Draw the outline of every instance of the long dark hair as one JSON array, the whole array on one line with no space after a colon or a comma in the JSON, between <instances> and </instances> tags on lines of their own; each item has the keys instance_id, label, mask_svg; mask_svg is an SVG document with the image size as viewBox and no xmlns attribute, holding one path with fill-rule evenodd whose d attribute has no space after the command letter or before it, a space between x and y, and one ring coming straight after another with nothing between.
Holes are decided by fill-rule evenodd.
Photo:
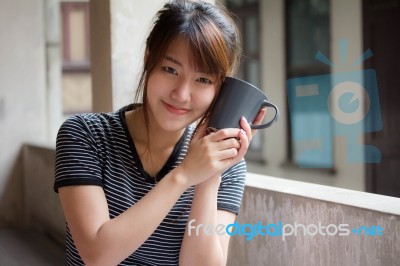
<instances>
[{"instance_id":1,"label":"long dark hair","mask_svg":"<svg viewBox=\"0 0 400 266\"><path fill-rule=\"evenodd\" d=\"M184 37L188 41L193 58L193 64L206 72L218 75L220 84L227 75L233 75L239 64L239 60L241 53L240 36L233 20L223 6L218 6L202 1L178 0L167 2L164 6L156 15L152 29L147 39L146 44L143 69L136 92L135 101L143 103L144 118L147 130L149 126L148 119L147 86L150 74L163 58L170 43L178 37ZM210 113L219 91L217 91L216 95L209 108L200 119L198 125L202 124Z\"/></svg>"}]
</instances>

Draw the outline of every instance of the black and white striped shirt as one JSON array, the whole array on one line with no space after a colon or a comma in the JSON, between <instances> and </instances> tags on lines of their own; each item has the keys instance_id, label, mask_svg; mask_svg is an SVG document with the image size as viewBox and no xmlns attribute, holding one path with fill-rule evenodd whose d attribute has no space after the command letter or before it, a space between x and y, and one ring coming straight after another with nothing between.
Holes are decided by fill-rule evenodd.
<instances>
[{"instance_id":1,"label":"black and white striped shirt","mask_svg":"<svg viewBox=\"0 0 400 266\"><path fill-rule=\"evenodd\" d=\"M94 185L103 187L108 204L110 219L116 217L137 202L155 186L155 179L144 171L132 139L128 131L125 119L125 112L132 109L132 104L112 113L99 113L75 115L66 120L58 132L56 148L56 160L54 189L57 193L59 187L74 185ZM151 236L136 251L123 261L120 265L178 265L179 255L181 244L183 238L195 187L191 187L183 193L166 217ZM217 205L218 209L229 211L238 214L245 184L246 166L244 160L224 172L218 194ZM167 162L155 177L158 181L171 170L179 165L186 154L194 127L189 126L175 147ZM66 252L68 265L84 265L78 253L67 224Z\"/></svg>"}]
</instances>

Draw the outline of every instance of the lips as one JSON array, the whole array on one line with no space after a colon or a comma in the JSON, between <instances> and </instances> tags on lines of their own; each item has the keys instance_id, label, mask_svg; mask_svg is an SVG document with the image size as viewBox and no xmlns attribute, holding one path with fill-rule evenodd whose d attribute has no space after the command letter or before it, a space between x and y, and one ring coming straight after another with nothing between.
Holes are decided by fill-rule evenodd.
<instances>
[{"instance_id":1,"label":"lips","mask_svg":"<svg viewBox=\"0 0 400 266\"><path fill-rule=\"evenodd\" d=\"M167 110L168 111L173 114L178 115L183 115L189 112L189 110L187 109L177 107L169 104L165 102L163 102L164 105Z\"/></svg>"}]
</instances>

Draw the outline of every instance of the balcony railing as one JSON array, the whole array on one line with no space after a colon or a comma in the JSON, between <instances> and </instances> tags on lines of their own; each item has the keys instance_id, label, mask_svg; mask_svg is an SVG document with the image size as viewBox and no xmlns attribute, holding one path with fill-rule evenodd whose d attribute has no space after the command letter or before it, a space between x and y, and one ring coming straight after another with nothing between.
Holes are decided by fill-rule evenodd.
<instances>
[{"instance_id":1,"label":"balcony railing","mask_svg":"<svg viewBox=\"0 0 400 266\"><path fill-rule=\"evenodd\" d=\"M325 265L400 265L400 199L392 197L289 180L248 173L246 187L240 213L237 220L239 224L257 224L260 220L262 225L267 227L269 231L250 240L246 240L246 236L232 236L230 244L230 254L229 265ZM279 228L279 222L282 222L282 235L272 229Z\"/></svg>"},{"instance_id":2,"label":"balcony railing","mask_svg":"<svg viewBox=\"0 0 400 266\"><path fill-rule=\"evenodd\" d=\"M386 265L399 265L400 259L400 199L391 197L277 178L249 173L247 179L241 210L236 222L236 235L232 236L230 242L228 265L234 266L279 265ZM34 231L49 236L62 246L64 242L64 220L58 198L52 187L54 178L54 149L32 145L26 145L23 150L24 165L25 217L25 224ZM239 235L239 226L245 230ZM259 229L256 234L256 225Z\"/></svg>"}]
</instances>

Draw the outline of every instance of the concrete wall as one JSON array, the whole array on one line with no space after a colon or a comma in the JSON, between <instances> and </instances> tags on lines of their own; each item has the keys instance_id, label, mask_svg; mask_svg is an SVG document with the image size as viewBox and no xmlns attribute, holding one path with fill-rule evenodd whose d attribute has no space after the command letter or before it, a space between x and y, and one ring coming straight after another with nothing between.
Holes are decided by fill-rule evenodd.
<instances>
[{"instance_id":1,"label":"concrete wall","mask_svg":"<svg viewBox=\"0 0 400 266\"><path fill-rule=\"evenodd\" d=\"M74 113L86 113L92 111L92 96L91 73L62 73L62 92L63 110L64 116L69 116Z\"/></svg>"},{"instance_id":2,"label":"concrete wall","mask_svg":"<svg viewBox=\"0 0 400 266\"><path fill-rule=\"evenodd\" d=\"M0 223L20 225L23 208L22 201L22 157L21 146L27 142L36 142L40 143L47 142L54 143L57 130L61 122L61 112L60 79L61 75L59 11L58 0L35 0L31 1L23 0L5 0L1 2L0 19L0 145L1 149L0 158Z\"/></svg>"},{"instance_id":3,"label":"concrete wall","mask_svg":"<svg viewBox=\"0 0 400 266\"><path fill-rule=\"evenodd\" d=\"M44 7L44 16L45 42L45 50L46 64L44 69L46 76L45 96L46 136L46 140L52 143L55 143L57 133L60 126L63 121L62 113L61 84L61 67L62 63L61 50L61 23L60 4L60 0L42 0Z\"/></svg>"},{"instance_id":4,"label":"concrete wall","mask_svg":"<svg viewBox=\"0 0 400 266\"><path fill-rule=\"evenodd\" d=\"M61 245L65 245L65 220L58 195L53 189L54 181L55 151L53 147L49 147L32 145L24 145L23 150L23 165L24 173L23 177L24 205L24 226L35 231L50 237Z\"/></svg>"},{"instance_id":5,"label":"concrete wall","mask_svg":"<svg viewBox=\"0 0 400 266\"><path fill-rule=\"evenodd\" d=\"M47 137L46 108L46 67L44 13L44 5L42 0L2 0L0 11L0 141L0 219L5 223L17 223L22 213L22 164L21 147L23 143L30 142L45 141Z\"/></svg>"},{"instance_id":6,"label":"concrete wall","mask_svg":"<svg viewBox=\"0 0 400 266\"><path fill-rule=\"evenodd\" d=\"M350 230L363 225L370 227L380 225L383 229L383 236L374 236L356 235L350 232L349 236L330 236L326 235L304 236L302 229L298 229L299 234L295 236L287 236L284 241L281 236L257 236L247 242L244 236L231 236L228 266L250 265L254 266L271 265L360 265L386 266L397 265L400 260L400 199L384 196L282 179L249 174L240 213L237 220L241 224L257 224L260 220L264 226L271 223L277 224L280 220L283 224L293 224L295 223L307 225L321 223L322 226L348 224Z\"/></svg>"},{"instance_id":7,"label":"concrete wall","mask_svg":"<svg viewBox=\"0 0 400 266\"><path fill-rule=\"evenodd\" d=\"M113 0L111 3L111 30L112 52L111 56L112 60L112 76L113 98L113 108L119 108L133 102L134 96L138 81L138 77L141 72L145 47L144 43L150 30L154 16L158 10L162 7L166 0L140 1Z\"/></svg>"},{"instance_id":8,"label":"concrete wall","mask_svg":"<svg viewBox=\"0 0 400 266\"><path fill-rule=\"evenodd\" d=\"M144 51L144 43L150 28L153 17L166 1L164 0L150 1L115 0L111 1L91 1L91 23L92 79L93 111L97 112L112 111L132 102L134 98L134 92L136 88L140 71L142 66Z\"/></svg>"}]
</instances>

